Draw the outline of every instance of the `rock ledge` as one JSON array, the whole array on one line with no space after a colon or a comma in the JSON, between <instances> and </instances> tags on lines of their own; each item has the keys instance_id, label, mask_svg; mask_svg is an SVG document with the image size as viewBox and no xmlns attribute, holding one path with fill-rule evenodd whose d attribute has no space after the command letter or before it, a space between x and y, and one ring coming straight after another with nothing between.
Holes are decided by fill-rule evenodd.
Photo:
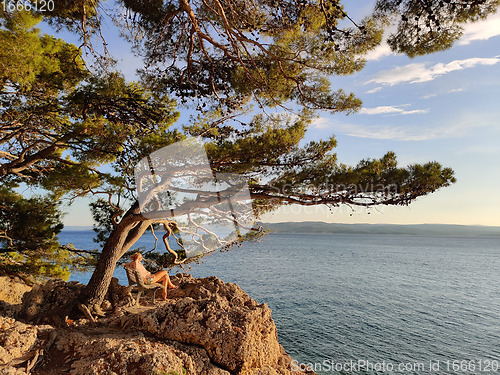
<instances>
[{"instance_id":1,"label":"rock ledge","mask_svg":"<svg viewBox=\"0 0 500 375\"><path fill-rule=\"evenodd\" d=\"M73 312L63 302L77 298L83 285L52 280L31 290L24 295L22 304L14 318L0 308L0 374L24 374L31 369L31 374L160 374L167 375L200 374L253 374L257 375L300 374L291 370L291 359L278 342L276 327L266 304L258 304L235 284L225 283L215 277L196 279L186 274L178 274L171 279L180 289L170 291L168 302L158 302L153 306L128 306L133 298L124 298L121 310L113 303L114 313L92 325L84 319L73 321L68 318ZM151 301L149 294L144 301ZM111 303L107 302L105 306L111 308ZM51 311L46 306L54 306Z\"/></svg>"}]
</instances>

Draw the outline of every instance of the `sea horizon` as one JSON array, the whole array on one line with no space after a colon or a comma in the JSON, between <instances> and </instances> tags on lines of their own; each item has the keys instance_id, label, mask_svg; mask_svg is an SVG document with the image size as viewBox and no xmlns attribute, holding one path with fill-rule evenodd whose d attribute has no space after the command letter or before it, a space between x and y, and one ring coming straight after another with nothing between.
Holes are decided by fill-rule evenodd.
<instances>
[{"instance_id":1,"label":"sea horizon","mask_svg":"<svg viewBox=\"0 0 500 375\"><path fill-rule=\"evenodd\" d=\"M443 224L430 223L412 224L395 224L373 223L332 223L320 221L287 221L274 223L266 222L258 222L264 229L274 233L329 233L333 234L337 233L368 234L399 234L422 235L436 235L453 236L457 235L464 236L500 236L500 226L486 225ZM61 231L93 231L93 226L65 226Z\"/></svg>"}]
</instances>

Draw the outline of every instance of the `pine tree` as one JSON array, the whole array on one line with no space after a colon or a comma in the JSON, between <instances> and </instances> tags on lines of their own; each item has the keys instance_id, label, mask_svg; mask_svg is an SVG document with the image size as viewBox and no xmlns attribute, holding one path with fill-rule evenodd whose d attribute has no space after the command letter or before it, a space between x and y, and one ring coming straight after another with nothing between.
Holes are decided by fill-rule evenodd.
<instances>
[{"instance_id":1,"label":"pine tree","mask_svg":"<svg viewBox=\"0 0 500 375\"><path fill-rule=\"evenodd\" d=\"M41 18L28 12L2 13L1 48L0 179L9 186L22 183L47 189L54 201L68 194L73 198L90 194L106 196L94 208L94 212L107 227L104 246L82 302L97 311L106 292L116 263L151 225L163 224L170 231L175 231L176 221L169 217L148 218L141 213L134 179L134 166L152 152L192 135L202 137L214 173L235 173L248 179L255 215L270 211L286 204L313 205L405 205L454 182L453 171L435 162L399 168L394 154L390 152L379 159L364 160L350 168L336 159L334 138L302 143L309 124L319 111L350 113L360 108L362 102L352 94L331 88L330 76L350 74L364 68L363 54L379 44L389 16L398 13L401 30L411 29L410 16L418 23L427 16L433 30L441 16L439 9L427 1L379 1L374 15L359 22L350 19L337 0L260 0L251 2L239 0L181 0L173 2L150 2L127 0L119 3L115 20L145 59L140 82L128 82L117 72L92 73L84 66L79 48L51 36L41 35L34 27ZM475 1L462 13L459 0L448 0L445 17L452 20L436 40L402 31L392 39L392 47L412 55L449 47L459 34L453 34L454 27L468 20L475 20L496 10L499 1ZM101 35L99 3L86 0L59 7L44 15L49 22L79 33L84 45L94 52L90 36ZM197 110L200 115L187 125L172 127L179 115L172 97L180 104ZM35 198L29 203L11 190L4 190L4 200L15 199L11 207L48 204L46 198ZM59 218L54 204L41 226L50 229L47 233L57 233ZM1 231L16 217L4 211ZM15 243L2 239L4 250Z\"/></svg>"}]
</instances>

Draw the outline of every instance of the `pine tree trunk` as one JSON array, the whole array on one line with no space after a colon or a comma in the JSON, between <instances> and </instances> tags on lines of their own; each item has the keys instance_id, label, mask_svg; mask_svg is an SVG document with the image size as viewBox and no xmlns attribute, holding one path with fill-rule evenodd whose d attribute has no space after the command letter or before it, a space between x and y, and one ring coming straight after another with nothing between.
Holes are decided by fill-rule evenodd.
<instances>
[{"instance_id":1,"label":"pine tree trunk","mask_svg":"<svg viewBox=\"0 0 500 375\"><path fill-rule=\"evenodd\" d=\"M85 289L84 294L83 303L90 307L95 306L100 306L105 296L112 278L117 261L119 260L122 254L122 249L129 229L120 225L114 229L104 246L95 269L90 280Z\"/></svg>"},{"instance_id":2,"label":"pine tree trunk","mask_svg":"<svg viewBox=\"0 0 500 375\"><path fill-rule=\"evenodd\" d=\"M137 201L127 212L120 222L114 229L107 240L104 246L95 269L90 280L85 289L81 302L89 307L91 310L98 311L101 304L108 290L117 262L123 255L142 235L150 224L150 221L136 221L131 219L133 215L139 214L139 206Z\"/></svg>"}]
</instances>

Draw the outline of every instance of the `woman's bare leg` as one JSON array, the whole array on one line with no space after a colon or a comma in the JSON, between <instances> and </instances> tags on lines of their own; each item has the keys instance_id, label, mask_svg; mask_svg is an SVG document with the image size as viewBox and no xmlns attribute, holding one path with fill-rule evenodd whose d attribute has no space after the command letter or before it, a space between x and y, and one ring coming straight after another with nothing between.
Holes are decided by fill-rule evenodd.
<instances>
[{"instance_id":1,"label":"woman's bare leg","mask_svg":"<svg viewBox=\"0 0 500 375\"><path fill-rule=\"evenodd\" d=\"M176 286L171 282L168 274L167 271L163 270L153 275L153 283L158 282L164 285L164 290L162 294L163 299L167 299L167 289L177 289L178 287Z\"/></svg>"}]
</instances>

